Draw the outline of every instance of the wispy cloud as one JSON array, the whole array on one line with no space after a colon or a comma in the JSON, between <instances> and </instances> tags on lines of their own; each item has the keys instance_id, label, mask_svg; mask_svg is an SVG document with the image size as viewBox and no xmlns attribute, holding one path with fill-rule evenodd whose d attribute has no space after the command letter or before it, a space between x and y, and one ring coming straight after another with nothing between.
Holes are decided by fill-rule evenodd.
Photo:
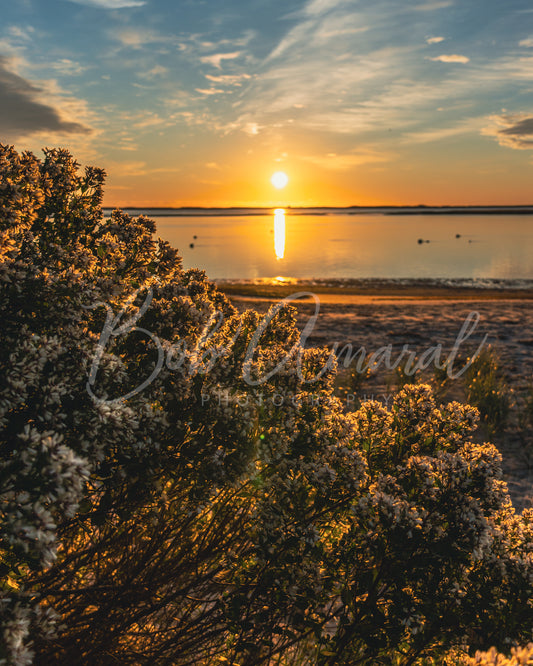
<instances>
[{"instance_id":1,"label":"wispy cloud","mask_svg":"<svg viewBox=\"0 0 533 666\"><path fill-rule=\"evenodd\" d=\"M113 178L117 179L121 177L142 177L164 173L178 173L183 170L179 167L152 167L144 161L118 161L109 159L103 161L102 165L109 173L113 174ZM121 186L114 185L110 189L121 189Z\"/></svg>"},{"instance_id":2,"label":"wispy cloud","mask_svg":"<svg viewBox=\"0 0 533 666\"><path fill-rule=\"evenodd\" d=\"M51 64L51 67L59 74L65 76L77 76L85 72L87 68L82 66L81 64L77 62L67 58L63 58Z\"/></svg>"},{"instance_id":3,"label":"wispy cloud","mask_svg":"<svg viewBox=\"0 0 533 666\"><path fill-rule=\"evenodd\" d=\"M519 45L525 47L529 48L533 48L533 37L529 37L529 38L524 39L519 42Z\"/></svg>"},{"instance_id":4,"label":"wispy cloud","mask_svg":"<svg viewBox=\"0 0 533 666\"><path fill-rule=\"evenodd\" d=\"M146 0L69 0L70 2L81 5L90 6L106 9L110 9L110 10L135 7L140 7L146 4Z\"/></svg>"},{"instance_id":5,"label":"wispy cloud","mask_svg":"<svg viewBox=\"0 0 533 666\"><path fill-rule=\"evenodd\" d=\"M300 159L329 170L340 171L367 164L388 162L395 158L395 155L378 151L373 149L360 149L356 151L342 154L332 153L303 156Z\"/></svg>"},{"instance_id":6,"label":"wispy cloud","mask_svg":"<svg viewBox=\"0 0 533 666\"><path fill-rule=\"evenodd\" d=\"M138 119L133 122L133 126L137 129L142 129L158 127L164 126L168 124L168 119L162 117L155 113L151 112L146 112L137 115L139 115Z\"/></svg>"},{"instance_id":7,"label":"wispy cloud","mask_svg":"<svg viewBox=\"0 0 533 666\"><path fill-rule=\"evenodd\" d=\"M454 4L453 0L436 0L417 5L412 8L417 11L423 11L425 12L434 11L447 8Z\"/></svg>"},{"instance_id":8,"label":"wispy cloud","mask_svg":"<svg viewBox=\"0 0 533 666\"><path fill-rule=\"evenodd\" d=\"M169 38L149 29L137 28L123 28L123 29L112 30L111 36L121 44L122 46L137 49L149 44L160 43L169 41Z\"/></svg>"},{"instance_id":9,"label":"wispy cloud","mask_svg":"<svg viewBox=\"0 0 533 666\"><path fill-rule=\"evenodd\" d=\"M333 9L337 9L345 5L349 4L350 0L311 0L304 6L304 13L310 16L317 16L325 13Z\"/></svg>"},{"instance_id":10,"label":"wispy cloud","mask_svg":"<svg viewBox=\"0 0 533 666\"><path fill-rule=\"evenodd\" d=\"M429 129L418 130L413 132L406 133L403 138L403 143L414 144L425 143L449 139L466 134L478 134L482 132L487 120L486 116L470 118L459 121L451 126L440 127L436 126Z\"/></svg>"},{"instance_id":11,"label":"wispy cloud","mask_svg":"<svg viewBox=\"0 0 533 666\"><path fill-rule=\"evenodd\" d=\"M475 73L477 82L496 87L506 84L513 80L516 82L523 80L528 86L531 81L531 74L533 67L533 56L506 56L489 63L482 67L478 67Z\"/></svg>"},{"instance_id":12,"label":"wispy cloud","mask_svg":"<svg viewBox=\"0 0 533 666\"><path fill-rule=\"evenodd\" d=\"M31 41L34 37L36 32L34 26L26 26L24 27L15 25L8 28L8 32L9 36L15 39L27 42Z\"/></svg>"},{"instance_id":13,"label":"wispy cloud","mask_svg":"<svg viewBox=\"0 0 533 666\"><path fill-rule=\"evenodd\" d=\"M218 69L221 69L221 63L226 60L234 60L241 55L240 51L229 53L220 53L204 56L200 58L201 62L209 64Z\"/></svg>"},{"instance_id":14,"label":"wispy cloud","mask_svg":"<svg viewBox=\"0 0 533 666\"><path fill-rule=\"evenodd\" d=\"M262 129L260 125L255 122L247 122L242 129L243 131L250 136L254 136L258 135L261 130Z\"/></svg>"},{"instance_id":15,"label":"wispy cloud","mask_svg":"<svg viewBox=\"0 0 533 666\"><path fill-rule=\"evenodd\" d=\"M326 48L334 45L338 49L341 44L345 46L352 44L354 35L366 32L369 28L360 11L354 11L352 4L349 0L311 0L297 15L301 20L290 30L272 51L268 60L274 60L297 47L305 42L311 47L322 52Z\"/></svg>"},{"instance_id":16,"label":"wispy cloud","mask_svg":"<svg viewBox=\"0 0 533 666\"><path fill-rule=\"evenodd\" d=\"M208 39L205 39L200 36L193 35L191 40L204 49L214 50L218 50L230 47L233 48L246 47L257 36L255 30L246 29L239 37L235 37L231 39L225 38L213 41Z\"/></svg>"},{"instance_id":17,"label":"wispy cloud","mask_svg":"<svg viewBox=\"0 0 533 666\"><path fill-rule=\"evenodd\" d=\"M144 161L130 161L132 162L121 161L120 163L114 162L105 164L106 169L110 170L115 176L146 176L148 172Z\"/></svg>"},{"instance_id":18,"label":"wispy cloud","mask_svg":"<svg viewBox=\"0 0 533 666\"><path fill-rule=\"evenodd\" d=\"M310 0L291 14L289 28L281 35L264 60L253 60L243 48L242 61L248 65L247 83L237 88L224 106L223 100L206 108L205 121L228 131L240 130L251 136L263 134L278 137L285 131L292 134L317 132L323 137L343 134L356 141L373 142L389 129L394 133L388 136L401 145L439 140L465 134L479 137L487 116L482 100L503 95L507 98L530 78L533 58L513 52L488 57L476 54L470 57L459 52L441 53L432 58L428 52L428 45L439 45L446 38L427 29L434 16L421 14L413 21L413 10L430 13L454 5L449 1L429 2L416 5L398 5L387 0L376 0L371 6L351 0ZM363 158L370 161L372 154L338 152L326 154L331 168L342 168ZM207 98L234 81L206 74L213 87L201 86L196 90ZM416 39L391 38L391 25L400 26L412 25L419 32ZM445 107L447 113L435 114L438 107ZM223 62L217 58L211 65L220 67ZM438 69L431 61L443 64ZM203 63L213 58L205 55Z\"/></svg>"},{"instance_id":19,"label":"wispy cloud","mask_svg":"<svg viewBox=\"0 0 533 666\"><path fill-rule=\"evenodd\" d=\"M146 71L140 72L138 74L139 77L145 79L150 79L162 76L168 73L168 68L160 65L156 65L150 69Z\"/></svg>"},{"instance_id":20,"label":"wispy cloud","mask_svg":"<svg viewBox=\"0 0 533 666\"><path fill-rule=\"evenodd\" d=\"M533 115L525 113L509 113L491 117L492 125L483 129L483 134L495 137L498 141L500 145L516 149L533 149Z\"/></svg>"},{"instance_id":21,"label":"wispy cloud","mask_svg":"<svg viewBox=\"0 0 533 666\"><path fill-rule=\"evenodd\" d=\"M445 63L454 63L465 64L471 61L467 56L456 54L443 54L438 56L430 58L429 59L433 61L439 61Z\"/></svg>"},{"instance_id":22,"label":"wispy cloud","mask_svg":"<svg viewBox=\"0 0 533 666\"><path fill-rule=\"evenodd\" d=\"M93 131L87 126L77 121L70 119L65 111L65 107L72 103L72 100L61 100L55 95L49 82L42 82L38 85L29 81L11 70L9 62L7 58L0 56L0 97L2 101L0 108L0 129L3 136L13 140L21 137L43 132L50 132L60 134L89 134Z\"/></svg>"},{"instance_id":23,"label":"wispy cloud","mask_svg":"<svg viewBox=\"0 0 533 666\"><path fill-rule=\"evenodd\" d=\"M420 57L426 47L425 40L433 44L443 41L445 37L431 36L407 44L402 40L385 43L383 36L390 33L390 22L410 24L412 7L399 6L379 0L373 8L348 0L309 0L299 12L290 15L296 21L280 39L259 67L233 107L239 114L232 127L253 128L258 132L286 127L337 134L358 134L386 129L409 129L420 120L420 113L434 114L435 105L445 100L448 94L454 100L463 87L454 80L428 78L429 65ZM450 1L415 6L426 11L451 6ZM456 57L464 63L465 56L452 56L450 62L456 62Z\"/></svg>"},{"instance_id":24,"label":"wispy cloud","mask_svg":"<svg viewBox=\"0 0 533 666\"><path fill-rule=\"evenodd\" d=\"M205 95L211 95L222 94L226 92L226 90L213 88L205 89L196 88L195 90L199 93Z\"/></svg>"},{"instance_id":25,"label":"wispy cloud","mask_svg":"<svg viewBox=\"0 0 533 666\"><path fill-rule=\"evenodd\" d=\"M205 75L205 78L213 82L221 84L237 86L241 86L244 81L249 80L252 76L242 73L244 74L226 75Z\"/></svg>"}]
</instances>

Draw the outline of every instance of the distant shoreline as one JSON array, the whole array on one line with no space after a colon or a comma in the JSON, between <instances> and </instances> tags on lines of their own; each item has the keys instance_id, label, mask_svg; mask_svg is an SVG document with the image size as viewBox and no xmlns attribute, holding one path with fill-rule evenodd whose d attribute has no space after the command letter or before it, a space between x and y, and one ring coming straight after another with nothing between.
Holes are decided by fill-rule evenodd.
<instances>
[{"instance_id":1,"label":"distant shoreline","mask_svg":"<svg viewBox=\"0 0 533 666\"><path fill-rule=\"evenodd\" d=\"M286 213L292 215L334 215L339 214L356 215L371 214L394 215L533 215L533 203L532 205L508 206L430 206L423 205L413 206L360 206L338 207L327 206L321 207L298 207L284 206ZM120 209L134 215L146 214L154 217L177 216L208 216L212 217L221 216L257 216L273 214L276 207L181 207L174 208L163 207L124 207ZM105 214L110 214L115 208L106 206L103 210Z\"/></svg>"},{"instance_id":2,"label":"distant shoreline","mask_svg":"<svg viewBox=\"0 0 533 666\"><path fill-rule=\"evenodd\" d=\"M414 300L470 301L479 300L533 300L533 280L447 280L421 279L403 280L377 279L321 280L300 280L284 278L286 279L242 280L214 280L218 288L230 298L269 300L280 300L295 293L304 292L316 294L323 300L337 301Z\"/></svg>"}]
</instances>

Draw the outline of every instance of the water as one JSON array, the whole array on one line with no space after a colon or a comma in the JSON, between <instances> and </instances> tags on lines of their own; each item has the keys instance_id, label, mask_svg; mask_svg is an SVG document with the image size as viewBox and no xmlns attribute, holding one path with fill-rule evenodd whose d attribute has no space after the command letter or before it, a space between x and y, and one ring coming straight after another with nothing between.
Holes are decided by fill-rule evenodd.
<instances>
[{"instance_id":1,"label":"water","mask_svg":"<svg viewBox=\"0 0 533 666\"><path fill-rule=\"evenodd\" d=\"M185 268L196 267L203 268L211 279L245 279L274 278L279 276L310 279L400 278L481 279L523 280L533 278L533 214L410 214L394 215L379 213L348 214L344 211L311 211L303 214L287 209L285 213L251 214L255 211L228 211L222 216L200 211L177 215L168 210L156 217L158 211L146 211L156 222L158 235L180 250Z\"/></svg>"}]
</instances>

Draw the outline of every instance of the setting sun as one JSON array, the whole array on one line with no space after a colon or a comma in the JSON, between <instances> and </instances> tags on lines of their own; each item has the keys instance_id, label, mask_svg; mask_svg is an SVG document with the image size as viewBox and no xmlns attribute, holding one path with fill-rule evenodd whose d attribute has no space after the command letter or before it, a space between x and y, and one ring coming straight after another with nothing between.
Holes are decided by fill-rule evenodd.
<instances>
[{"instance_id":1,"label":"setting sun","mask_svg":"<svg viewBox=\"0 0 533 666\"><path fill-rule=\"evenodd\" d=\"M272 185L278 189L282 189L288 184L289 180L287 174L281 171L277 171L272 175L271 180Z\"/></svg>"}]
</instances>

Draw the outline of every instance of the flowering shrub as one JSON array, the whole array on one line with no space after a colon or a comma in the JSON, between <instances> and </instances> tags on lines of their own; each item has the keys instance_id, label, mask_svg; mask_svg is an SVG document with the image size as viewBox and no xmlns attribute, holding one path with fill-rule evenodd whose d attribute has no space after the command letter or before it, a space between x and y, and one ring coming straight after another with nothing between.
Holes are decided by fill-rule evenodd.
<instances>
[{"instance_id":1,"label":"flowering shrub","mask_svg":"<svg viewBox=\"0 0 533 666\"><path fill-rule=\"evenodd\" d=\"M478 651L473 658L464 663L468 666L528 666L533 664L533 644L529 644L526 648L513 648L511 651L511 656L508 658L493 648L487 652L482 652Z\"/></svg>"},{"instance_id":2,"label":"flowering shrub","mask_svg":"<svg viewBox=\"0 0 533 666\"><path fill-rule=\"evenodd\" d=\"M371 402L346 415L333 394L334 372L327 350L301 348L293 310L282 307L259 337L261 315L251 311L239 315L200 270L183 271L177 251L154 237L154 222L116 211L106 220L101 211L103 171L88 168L82 176L67 151L46 149L43 160L0 146L0 310L3 344L0 350L0 637L0 664L43 664L241 664L410 664L455 645L509 647L532 639L532 512L516 515L501 477L500 455L492 445L473 445L468 439L478 417L474 409L455 403L437 409L428 386L405 386L389 411Z\"/></svg>"}]
</instances>

